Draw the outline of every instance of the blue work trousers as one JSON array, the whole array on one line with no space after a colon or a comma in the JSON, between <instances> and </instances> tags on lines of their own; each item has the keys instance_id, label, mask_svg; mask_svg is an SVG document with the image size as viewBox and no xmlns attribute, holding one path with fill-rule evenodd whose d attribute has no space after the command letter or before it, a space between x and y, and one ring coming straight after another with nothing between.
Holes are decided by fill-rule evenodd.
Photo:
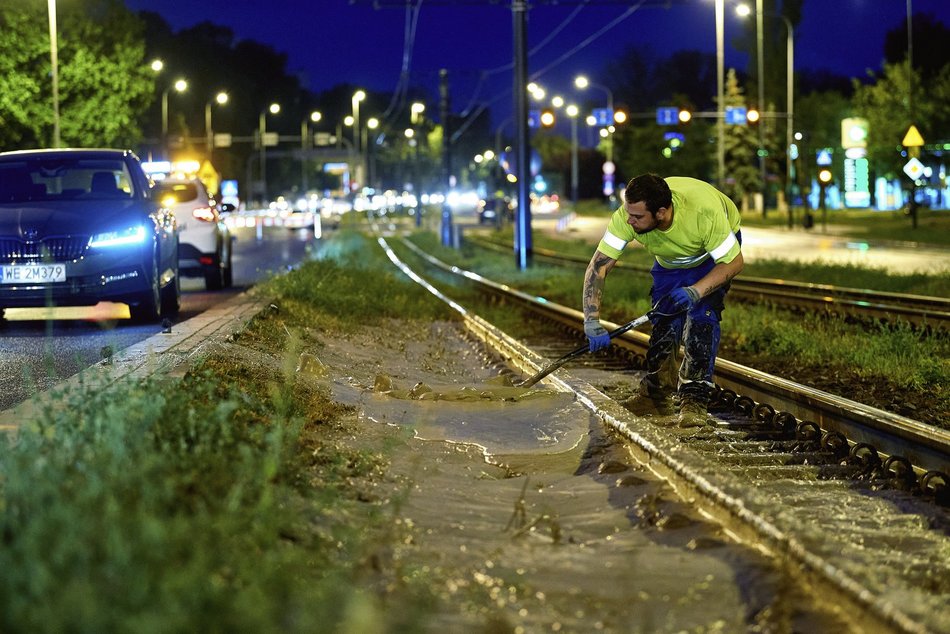
<instances>
[{"instance_id":1,"label":"blue work trousers","mask_svg":"<svg viewBox=\"0 0 950 634\"><path fill-rule=\"evenodd\" d=\"M669 358L683 343L684 357L679 369L676 384L680 398L692 400L707 405L712 394L714 365L720 342L720 323L726 294L729 288L728 284L698 301L688 312L671 317L651 317L652 331L646 361L647 374L642 381L642 391L653 396L660 396L671 381L662 381L662 371ZM651 295L653 305L676 288L695 284L715 266L715 262L710 258L696 267L684 269L665 269L655 262L651 272L653 283ZM737 234L740 244L742 235Z\"/></svg>"}]
</instances>

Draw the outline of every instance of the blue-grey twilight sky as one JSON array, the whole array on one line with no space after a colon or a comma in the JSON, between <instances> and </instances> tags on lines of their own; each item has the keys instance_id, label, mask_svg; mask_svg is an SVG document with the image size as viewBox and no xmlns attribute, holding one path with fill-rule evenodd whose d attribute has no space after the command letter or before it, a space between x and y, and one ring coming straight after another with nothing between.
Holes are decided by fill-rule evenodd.
<instances>
[{"instance_id":1,"label":"blue-grey twilight sky","mask_svg":"<svg viewBox=\"0 0 950 634\"><path fill-rule=\"evenodd\" d=\"M345 82L378 91L393 92L399 81L410 10L391 0L382 0L378 9L370 0L124 0L132 11L146 9L160 14L177 30L207 21L230 27L239 39L255 39L289 55L288 71L300 73L309 89L319 92ZM583 72L604 83L603 66L631 46L715 51L714 8L713 0L673 0L666 9L637 1L565 0L558 4L535 2L528 20L529 75L554 93L570 94L572 77ZM434 98L439 68L451 69L453 111L462 111L475 101L491 101L493 110L511 108L512 18L509 1L423 0L418 15L410 63L411 83L429 88ZM886 32L906 25L908 0L805 0L803 18L795 33L795 69L825 69L850 76L864 76L866 68L880 69ZM746 57L728 49L730 39L752 25L733 14L733 0L726 0L726 64L745 68ZM950 27L950 0L911 0L913 12L931 14ZM784 68L770 68L766 58L766 72L784 72Z\"/></svg>"}]
</instances>

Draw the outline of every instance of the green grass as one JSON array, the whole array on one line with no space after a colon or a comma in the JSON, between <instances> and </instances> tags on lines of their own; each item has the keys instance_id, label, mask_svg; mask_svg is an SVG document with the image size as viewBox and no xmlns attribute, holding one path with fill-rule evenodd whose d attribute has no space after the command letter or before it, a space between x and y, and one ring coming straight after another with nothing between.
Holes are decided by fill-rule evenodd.
<instances>
[{"instance_id":1,"label":"green grass","mask_svg":"<svg viewBox=\"0 0 950 634\"><path fill-rule=\"evenodd\" d=\"M354 449L346 408L333 402L328 389L294 371L299 353L319 346L313 333L411 315L427 320L451 315L430 295L393 269L372 241L344 232L340 243L289 275L271 280L261 289L277 308L260 314L232 343L220 346L182 379L122 381L107 389L86 384L57 394L51 406L23 426L0 455L0 632L107 632L232 631L269 632L418 631L435 594L424 580L403 579L388 554L406 530L391 516L398 504L370 502L381 495L387 448Z\"/></svg>"}]
</instances>

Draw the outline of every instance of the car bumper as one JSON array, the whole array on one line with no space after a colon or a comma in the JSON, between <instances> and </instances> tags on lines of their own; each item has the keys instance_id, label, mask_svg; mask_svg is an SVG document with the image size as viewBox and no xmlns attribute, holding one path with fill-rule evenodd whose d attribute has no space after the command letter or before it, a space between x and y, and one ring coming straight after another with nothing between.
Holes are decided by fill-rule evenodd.
<instances>
[{"instance_id":1,"label":"car bumper","mask_svg":"<svg viewBox=\"0 0 950 634\"><path fill-rule=\"evenodd\" d=\"M21 307L64 306L80 306L93 305L101 301L111 301L126 302L133 301L150 290L150 281L144 265L144 256L137 252L119 258L99 256L85 257L78 261L66 263L66 280L62 282L0 284L0 307L7 308Z\"/></svg>"}]
</instances>

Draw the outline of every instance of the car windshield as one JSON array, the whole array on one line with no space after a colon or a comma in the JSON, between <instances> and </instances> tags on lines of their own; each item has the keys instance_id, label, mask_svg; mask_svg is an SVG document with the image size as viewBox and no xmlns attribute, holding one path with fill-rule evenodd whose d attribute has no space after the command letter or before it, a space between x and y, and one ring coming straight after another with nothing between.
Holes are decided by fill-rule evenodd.
<instances>
[{"instance_id":1,"label":"car windshield","mask_svg":"<svg viewBox=\"0 0 950 634\"><path fill-rule=\"evenodd\" d=\"M86 159L71 157L37 157L0 162L0 203L20 203L36 201L129 199L133 196L134 186L125 162L119 159Z\"/></svg>"},{"instance_id":2,"label":"car windshield","mask_svg":"<svg viewBox=\"0 0 950 634\"><path fill-rule=\"evenodd\" d=\"M155 185L154 196L158 200L163 201L167 198L173 198L175 202L181 203L194 201L198 196L198 187L193 183L183 183L161 182Z\"/></svg>"}]
</instances>

